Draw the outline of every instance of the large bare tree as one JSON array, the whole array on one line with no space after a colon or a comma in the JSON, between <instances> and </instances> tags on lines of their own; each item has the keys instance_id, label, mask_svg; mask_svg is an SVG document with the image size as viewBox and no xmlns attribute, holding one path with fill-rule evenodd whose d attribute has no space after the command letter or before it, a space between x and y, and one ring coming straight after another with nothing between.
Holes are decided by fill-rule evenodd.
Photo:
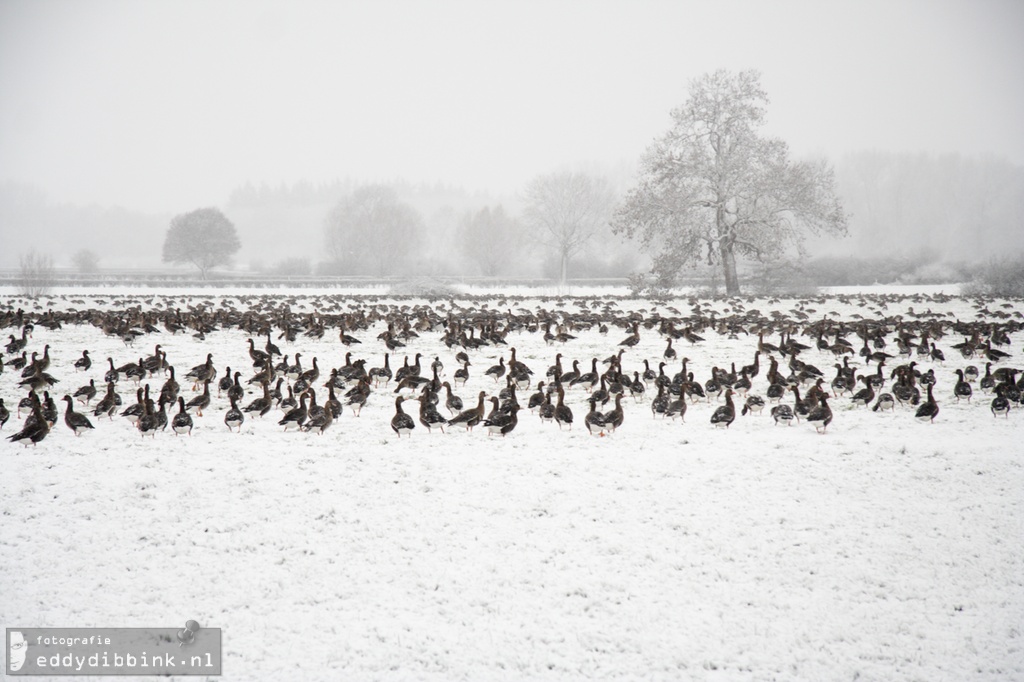
<instances>
[{"instance_id":1,"label":"large bare tree","mask_svg":"<svg viewBox=\"0 0 1024 682\"><path fill-rule=\"evenodd\" d=\"M846 234L846 217L835 191L834 171L825 161L792 162L786 142L758 133L764 121L768 100L757 71L730 72L721 70L692 81L688 103L672 112L673 126L649 147L641 162L640 180L616 210L612 223L614 232L638 239L653 256L653 270L663 285L672 282L683 267L703 260L722 269L728 295L740 294L736 256L767 262L779 258L789 246L802 253L806 232Z\"/></svg>"},{"instance_id":2,"label":"large bare tree","mask_svg":"<svg viewBox=\"0 0 1024 682\"><path fill-rule=\"evenodd\" d=\"M356 189L330 212L325 223L326 249L339 267L354 273L366 272L378 276L395 274L418 245L423 223L422 217L414 207L400 200L394 189L384 185L369 185Z\"/></svg>"},{"instance_id":3,"label":"large bare tree","mask_svg":"<svg viewBox=\"0 0 1024 682\"><path fill-rule=\"evenodd\" d=\"M559 259L559 283L564 286L567 280L571 259L585 247L602 225L606 224L614 201L614 194L606 180L582 173L570 172L558 172L537 177L530 182L524 193L527 204L523 217L535 230L541 243L554 251Z\"/></svg>"}]
</instances>

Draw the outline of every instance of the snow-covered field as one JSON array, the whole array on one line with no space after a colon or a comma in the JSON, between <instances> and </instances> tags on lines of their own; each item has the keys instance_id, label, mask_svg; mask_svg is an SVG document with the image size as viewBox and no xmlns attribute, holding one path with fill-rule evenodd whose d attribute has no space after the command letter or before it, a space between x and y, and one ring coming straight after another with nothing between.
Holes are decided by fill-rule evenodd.
<instances>
[{"instance_id":1,"label":"snow-covered field","mask_svg":"<svg viewBox=\"0 0 1024 682\"><path fill-rule=\"evenodd\" d=\"M836 417L824 436L806 423L775 427L769 414L739 416L727 431L708 421L719 401L692 403L683 422L651 418L651 386L642 402L624 399L625 423L613 436L592 437L581 424L589 407L579 386L566 394L576 423L565 431L522 410L518 427L506 438L456 429L397 438L391 428L395 383L376 389L359 418L348 408L323 436L278 427L278 409L230 434L223 421L228 399L216 397L189 437L164 432L145 439L122 417L93 419L96 429L77 438L62 422L35 448L0 440L3 521L0 527L0 621L6 627L180 627L188 618L223 631L225 680L663 679L668 680L1024 680L1024 414L994 418L978 386L970 403L953 399L954 370L975 363L949 347L964 338L951 333L936 341L947 362L919 364L936 371L940 414L933 424L916 422L911 407L876 413L841 396L831 402ZM158 342L181 377L211 352L220 377L228 365L252 377L246 332L224 328L199 341L190 334L152 333L130 347L89 324L65 324L59 331L36 326L27 350L50 348L56 399L105 373L108 355L118 366L150 355ZM700 301L703 314L766 319L804 315L793 337L812 346L816 339L798 336L802 324L827 317L848 321L930 313L938 319L1020 324L1021 304L926 296L880 299L846 295L802 302L787 300ZM108 292L97 297L73 293L34 304L9 296L0 298L0 310L142 309L251 307L254 301L233 295ZM604 336L594 326L563 345L547 346L540 333L512 332L507 341L540 379L558 352L583 368L616 352L629 331L615 326ZM345 351L378 367L385 351L380 321L367 330L347 330L363 342L345 349L332 328L322 338L274 339L289 356L300 351L307 369L315 355L324 374L343 364ZM675 343L702 384L714 367L752 363L758 336L720 334L710 327L699 344ZM412 323L421 301L298 294L287 302L296 315L404 305ZM459 309L487 305L490 310L579 316L585 308L566 299L456 300ZM458 365L437 330L423 333L393 354L395 370L405 355L441 358L447 380ZM496 393L500 386L483 374L509 347L473 350L470 381L455 390L469 405L480 390ZM652 302L620 299L609 306L610 316L690 316L693 301ZM622 356L628 373L661 361L666 342L656 329L640 328L640 342ZM19 372L8 366L0 376L0 393L13 413L0 435L18 431ZM812 349L799 356L834 377L832 354ZM1015 331L1007 360L995 366L1018 366L1024 332ZM87 374L72 369L85 348L95 363ZM750 391L764 396L766 359ZM135 385L122 380L117 389L130 405ZM586 312L603 315L604 302L586 301ZM157 392L164 375L148 379Z\"/></svg>"}]
</instances>

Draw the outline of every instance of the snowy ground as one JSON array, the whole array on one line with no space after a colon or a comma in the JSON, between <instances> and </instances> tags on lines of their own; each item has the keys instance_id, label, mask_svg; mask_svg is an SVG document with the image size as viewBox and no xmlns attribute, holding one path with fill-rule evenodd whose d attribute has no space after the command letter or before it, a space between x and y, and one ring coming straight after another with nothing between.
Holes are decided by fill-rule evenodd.
<instances>
[{"instance_id":1,"label":"snowy ground","mask_svg":"<svg viewBox=\"0 0 1024 682\"><path fill-rule=\"evenodd\" d=\"M224 679L367 680L621 679L712 680L1024 680L1024 481L1021 412L993 419L987 395L959 404L951 397L955 370L968 363L947 346L961 338L945 337L947 363L936 366L941 414L934 424L917 423L908 407L881 414L834 400L835 421L823 437L806 424L776 428L768 415L739 417L727 432L709 425L715 403L691 405L683 422L652 419L649 402L624 401L626 423L613 437L592 437L581 426L588 407L578 387L568 395L577 426L563 433L523 410L518 428L506 439L458 430L429 434L419 424L411 438L398 440L390 429L394 388L377 390L360 418L347 411L324 436L281 430L274 418L247 419L240 436L225 429L223 397L200 419L191 438L165 433L145 440L120 416L77 439L62 423L36 448L0 441L3 522L0 526L0 619L5 627L179 627L187 618L224 631ZM181 375L211 352L221 376L227 364L252 376L244 332L216 331L203 343L185 335L153 334L130 349L92 326L36 329L28 350L50 344L58 397L103 374L108 355L121 365L162 346ZM608 336L587 330L563 347L547 347L539 334L512 334L520 358L541 377L558 351L584 365L612 354L626 333L614 327ZM757 338L709 335L702 345L676 344L702 382L713 365L750 364ZM331 331L323 340L277 341L285 353L319 357L322 369L342 365L345 350ZM888 316L927 309L967 321L979 314L971 301L903 300L886 304ZM475 350L470 382L456 391L468 403L479 390L498 390L482 373L508 349ZM623 356L627 371L660 360L665 343L654 330L641 330L641 343ZM430 332L397 353L441 358L450 377L455 356ZM0 375L0 394L13 412L1 434L17 431L18 373L9 368ZM377 325L350 351L377 367L384 352ZM812 307L841 319L871 314L851 300L830 299ZM572 299L508 301L508 308L578 311ZM684 300L661 303L620 301L619 309L690 309ZM170 304L238 302L205 293L173 297ZM796 302L758 300L746 308L791 311ZM85 347L96 362L87 376L71 369ZM101 307L119 309L137 301L107 294ZM812 350L802 357L825 369L835 360ZM1018 362L1024 333L1013 334L1010 364ZM324 303L300 294L292 309L299 311ZM71 297L51 301L54 308L84 307ZM148 292L139 302L164 305L169 301ZM134 387L122 382L118 389L130 403ZM764 368L752 392L765 394ZM729 302L709 303L724 316Z\"/></svg>"}]
</instances>

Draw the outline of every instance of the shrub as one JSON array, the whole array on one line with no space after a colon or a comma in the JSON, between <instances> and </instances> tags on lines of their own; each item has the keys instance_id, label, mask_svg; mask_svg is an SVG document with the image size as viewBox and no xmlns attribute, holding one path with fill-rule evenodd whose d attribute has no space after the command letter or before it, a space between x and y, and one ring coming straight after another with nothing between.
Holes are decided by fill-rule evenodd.
<instances>
[{"instance_id":1,"label":"shrub","mask_svg":"<svg viewBox=\"0 0 1024 682\"><path fill-rule=\"evenodd\" d=\"M979 268L977 276L970 290L989 295L1008 297L1024 297L1024 254L1011 258L993 259ZM964 288L966 294L968 288Z\"/></svg>"},{"instance_id":2,"label":"shrub","mask_svg":"<svg viewBox=\"0 0 1024 682\"><path fill-rule=\"evenodd\" d=\"M19 258L20 272L20 290L23 295L32 297L43 295L49 292L54 283L54 267L52 257L31 250Z\"/></svg>"}]
</instances>

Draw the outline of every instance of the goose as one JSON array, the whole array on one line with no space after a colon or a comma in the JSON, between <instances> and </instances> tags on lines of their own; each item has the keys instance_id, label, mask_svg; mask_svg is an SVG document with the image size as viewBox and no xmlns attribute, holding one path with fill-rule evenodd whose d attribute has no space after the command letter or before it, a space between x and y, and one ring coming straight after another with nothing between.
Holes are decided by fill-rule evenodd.
<instances>
[{"instance_id":1,"label":"goose","mask_svg":"<svg viewBox=\"0 0 1024 682\"><path fill-rule=\"evenodd\" d=\"M555 420L555 406L551 402L551 389L544 394L544 400L538 409L538 415L542 423L548 423Z\"/></svg>"},{"instance_id":2,"label":"goose","mask_svg":"<svg viewBox=\"0 0 1024 682\"><path fill-rule=\"evenodd\" d=\"M361 344L361 341L357 338L350 335L346 333L345 325L343 323L339 325L339 339L342 344L346 346L357 344Z\"/></svg>"},{"instance_id":3,"label":"goose","mask_svg":"<svg viewBox=\"0 0 1024 682\"><path fill-rule=\"evenodd\" d=\"M124 417L133 424L137 424L137 423L143 412L145 403L144 402L144 389L140 388L137 391L137 402L124 409L120 414L120 416Z\"/></svg>"},{"instance_id":4,"label":"goose","mask_svg":"<svg viewBox=\"0 0 1024 682\"><path fill-rule=\"evenodd\" d=\"M414 356L414 361L412 365L408 365L408 361L407 357L405 366L395 373L395 380L400 381L407 377L419 378L421 374L421 353L416 353Z\"/></svg>"},{"instance_id":5,"label":"goose","mask_svg":"<svg viewBox=\"0 0 1024 682\"><path fill-rule=\"evenodd\" d=\"M963 370L958 369L954 371L957 375L958 379L954 387L954 394L959 404L960 398L966 398L969 403L973 393L971 385L965 378Z\"/></svg>"},{"instance_id":6,"label":"goose","mask_svg":"<svg viewBox=\"0 0 1024 682\"><path fill-rule=\"evenodd\" d=\"M818 406L812 408L807 416L807 421L814 425L817 433L824 434L833 417L832 412L827 402L828 398L826 393L822 392L818 397L819 402Z\"/></svg>"},{"instance_id":7,"label":"goose","mask_svg":"<svg viewBox=\"0 0 1024 682\"><path fill-rule=\"evenodd\" d=\"M10 416L10 412L6 407L2 398L0 398L0 429L2 429L3 425L9 420Z\"/></svg>"},{"instance_id":8,"label":"goose","mask_svg":"<svg viewBox=\"0 0 1024 682\"><path fill-rule=\"evenodd\" d=\"M645 385L640 376L639 371L634 371L634 378L632 382L630 382L628 387L631 395L635 402L640 402L644 395L645 391Z\"/></svg>"},{"instance_id":9,"label":"goose","mask_svg":"<svg viewBox=\"0 0 1024 682\"><path fill-rule=\"evenodd\" d=\"M255 348L255 344L254 340L251 336L248 340L249 348L249 354L254 368L263 366L271 357L267 352Z\"/></svg>"},{"instance_id":10,"label":"goose","mask_svg":"<svg viewBox=\"0 0 1024 682\"><path fill-rule=\"evenodd\" d=\"M23 378L31 377L37 370L42 371L37 352L32 352L30 362L22 369L21 376Z\"/></svg>"},{"instance_id":11,"label":"goose","mask_svg":"<svg viewBox=\"0 0 1024 682\"><path fill-rule=\"evenodd\" d=\"M163 385L160 392L160 399L169 405L173 405L176 401L180 388L180 386L175 378L175 370L173 366L169 366L169 373L170 375Z\"/></svg>"},{"instance_id":12,"label":"goose","mask_svg":"<svg viewBox=\"0 0 1024 682\"><path fill-rule=\"evenodd\" d=\"M499 358L499 363L489 368L485 372L485 376L490 376L494 379L496 384L505 374L506 370L503 356Z\"/></svg>"},{"instance_id":13,"label":"goose","mask_svg":"<svg viewBox=\"0 0 1024 682\"><path fill-rule=\"evenodd\" d=\"M315 398L311 388L309 392L311 403L307 420L300 428L306 432L315 431L321 436L331 426L334 420L333 412L326 405L321 407L314 412Z\"/></svg>"},{"instance_id":14,"label":"goose","mask_svg":"<svg viewBox=\"0 0 1024 682\"><path fill-rule=\"evenodd\" d=\"M852 404L856 406L867 406L875 399L875 392L869 376L863 376L863 375L857 378L865 383L865 387L857 392L851 397Z\"/></svg>"},{"instance_id":15,"label":"goose","mask_svg":"<svg viewBox=\"0 0 1024 682\"><path fill-rule=\"evenodd\" d=\"M1010 410L1010 401L1006 396L998 395L991 401L990 409L994 417L996 417L1000 414L1007 418Z\"/></svg>"},{"instance_id":16,"label":"goose","mask_svg":"<svg viewBox=\"0 0 1024 682\"><path fill-rule=\"evenodd\" d=\"M267 414L273 406L273 402L268 383L262 383L263 395L250 402L243 410L245 412L256 412L261 417Z\"/></svg>"},{"instance_id":17,"label":"goose","mask_svg":"<svg viewBox=\"0 0 1024 682\"><path fill-rule=\"evenodd\" d=\"M32 403L31 407L32 413L25 423L20 431L7 437L9 441L14 442L22 441L25 446L30 442L35 445L42 441L50 433L50 425L44 417L39 399L37 395L33 393L31 397Z\"/></svg>"},{"instance_id":18,"label":"goose","mask_svg":"<svg viewBox=\"0 0 1024 682\"><path fill-rule=\"evenodd\" d=\"M443 434L444 432L443 426L449 422L437 411L435 406L431 404L429 396L424 392L416 399L420 401L419 420L428 430L428 433L432 433L433 428L439 428Z\"/></svg>"},{"instance_id":19,"label":"goose","mask_svg":"<svg viewBox=\"0 0 1024 682\"><path fill-rule=\"evenodd\" d=\"M499 432L504 438L516 428L518 421L517 414L519 410L518 405L513 404L509 413L500 413L494 417L485 421L484 424L488 432L488 436Z\"/></svg>"},{"instance_id":20,"label":"goose","mask_svg":"<svg viewBox=\"0 0 1024 682\"><path fill-rule=\"evenodd\" d=\"M915 414L915 418L921 422L933 423L935 418L939 413L939 407L933 396L933 384L929 383L927 386L927 399L918 408Z\"/></svg>"},{"instance_id":21,"label":"goose","mask_svg":"<svg viewBox=\"0 0 1024 682\"><path fill-rule=\"evenodd\" d=\"M143 413L140 417L137 423L137 427L140 432L141 437L148 435L155 439L155 433L158 427L158 418L155 410L153 401L147 397L144 404Z\"/></svg>"},{"instance_id":22,"label":"goose","mask_svg":"<svg viewBox=\"0 0 1024 682\"><path fill-rule=\"evenodd\" d=\"M312 387L303 392L308 398L309 402L307 407L306 416L306 421L313 420L319 420L326 408L317 403L315 390ZM301 429L305 424L300 424Z\"/></svg>"},{"instance_id":23,"label":"goose","mask_svg":"<svg viewBox=\"0 0 1024 682\"><path fill-rule=\"evenodd\" d=\"M76 370L88 371L91 367L92 363L88 350L82 350L82 357L75 361L74 366Z\"/></svg>"},{"instance_id":24,"label":"goose","mask_svg":"<svg viewBox=\"0 0 1024 682\"><path fill-rule=\"evenodd\" d=\"M44 397L42 405L42 413L49 426L52 428L55 424L58 418L58 411L55 403L49 392L44 392Z\"/></svg>"},{"instance_id":25,"label":"goose","mask_svg":"<svg viewBox=\"0 0 1024 682\"><path fill-rule=\"evenodd\" d=\"M890 393L881 393L875 403L871 410L875 412L887 410L894 410L895 406L895 401L894 396Z\"/></svg>"},{"instance_id":26,"label":"goose","mask_svg":"<svg viewBox=\"0 0 1024 682\"><path fill-rule=\"evenodd\" d=\"M178 401L179 412L174 417L171 424L172 428L176 435L187 433L190 437L193 426L192 417L187 413L184 398L179 396Z\"/></svg>"},{"instance_id":27,"label":"goose","mask_svg":"<svg viewBox=\"0 0 1024 682\"><path fill-rule=\"evenodd\" d=\"M211 398L209 388L210 380L204 380L204 389L202 394L193 398L186 404L189 409L195 408L196 410L197 416L202 417L204 409L208 408L211 402Z\"/></svg>"},{"instance_id":28,"label":"goose","mask_svg":"<svg viewBox=\"0 0 1024 682\"><path fill-rule=\"evenodd\" d=\"M347 399L345 404L352 406L354 416L359 417L361 413L361 410L368 400L371 392L369 380L366 378L362 378L355 387L346 392L345 396Z\"/></svg>"},{"instance_id":29,"label":"goose","mask_svg":"<svg viewBox=\"0 0 1024 682\"><path fill-rule=\"evenodd\" d=\"M992 374L992 363L985 363L985 375L978 382L978 388L987 393L995 387L995 378Z\"/></svg>"},{"instance_id":30,"label":"goose","mask_svg":"<svg viewBox=\"0 0 1024 682\"><path fill-rule=\"evenodd\" d=\"M676 399L669 399L665 409L664 416L670 418L674 421L676 417L680 417L685 423L685 415L687 408L687 402L684 396L680 394L680 397Z\"/></svg>"},{"instance_id":31,"label":"goose","mask_svg":"<svg viewBox=\"0 0 1024 682\"><path fill-rule=\"evenodd\" d=\"M225 414L224 421L229 430L229 431L237 427L239 433L241 432L241 428L245 418L243 412L238 407L236 397L229 397L230 407Z\"/></svg>"},{"instance_id":32,"label":"goose","mask_svg":"<svg viewBox=\"0 0 1024 682\"><path fill-rule=\"evenodd\" d=\"M469 375L468 367L472 364L467 360L463 363L462 367L456 370L453 375L453 379L456 386L463 385L468 381Z\"/></svg>"},{"instance_id":33,"label":"goose","mask_svg":"<svg viewBox=\"0 0 1024 682\"><path fill-rule=\"evenodd\" d=\"M564 404L564 390L560 384L556 388L558 400L554 410L554 420L558 423L560 430L563 424L568 424L570 430L571 430L573 419L573 415L572 411L568 406Z\"/></svg>"},{"instance_id":34,"label":"goose","mask_svg":"<svg viewBox=\"0 0 1024 682\"><path fill-rule=\"evenodd\" d=\"M10 341L5 347L8 354L12 355L24 349L27 344L26 333L23 328L21 339L17 339L14 335L9 335Z\"/></svg>"},{"instance_id":35,"label":"goose","mask_svg":"<svg viewBox=\"0 0 1024 682\"><path fill-rule=\"evenodd\" d=\"M463 400L452 392L452 388L449 382L446 381L441 384L446 390L446 398L445 405L452 415L462 411L463 407Z\"/></svg>"},{"instance_id":36,"label":"goose","mask_svg":"<svg viewBox=\"0 0 1024 682\"><path fill-rule=\"evenodd\" d=\"M636 346L640 342L639 329L639 325L636 323L633 324L631 334L624 339L618 344L619 346L632 347ZM669 344L669 348L671 348L671 341Z\"/></svg>"},{"instance_id":37,"label":"goose","mask_svg":"<svg viewBox=\"0 0 1024 682\"><path fill-rule=\"evenodd\" d=\"M765 400L761 397L757 395L748 395L741 411L741 416L744 416L749 413L760 414L765 406Z\"/></svg>"},{"instance_id":38,"label":"goose","mask_svg":"<svg viewBox=\"0 0 1024 682\"><path fill-rule=\"evenodd\" d=\"M343 408L342 404L335 394L335 387L332 385L328 385L328 396L324 406L331 414L333 419L339 418L343 412Z\"/></svg>"},{"instance_id":39,"label":"goose","mask_svg":"<svg viewBox=\"0 0 1024 682\"><path fill-rule=\"evenodd\" d=\"M233 384L232 372L230 366L227 366L224 377L221 377L218 383L218 398L226 391L230 389Z\"/></svg>"},{"instance_id":40,"label":"goose","mask_svg":"<svg viewBox=\"0 0 1024 682\"><path fill-rule=\"evenodd\" d=\"M711 416L711 424L717 427L721 427L728 428L735 419L735 408L732 397L734 393L732 389L728 388L725 393L726 404L719 406Z\"/></svg>"},{"instance_id":41,"label":"goose","mask_svg":"<svg viewBox=\"0 0 1024 682\"><path fill-rule=\"evenodd\" d=\"M60 380L43 371L37 367L29 378L22 380L19 384L19 386L27 387L37 393L45 390L60 382Z\"/></svg>"},{"instance_id":42,"label":"goose","mask_svg":"<svg viewBox=\"0 0 1024 682\"><path fill-rule=\"evenodd\" d=\"M287 367L284 372L287 379L292 382L296 382L304 372L301 363L301 353L297 352L295 354L295 363Z\"/></svg>"},{"instance_id":43,"label":"goose","mask_svg":"<svg viewBox=\"0 0 1024 682\"><path fill-rule=\"evenodd\" d=\"M531 413L544 402L546 394L544 388L546 383L542 381L538 382L537 391L529 397L527 407Z\"/></svg>"},{"instance_id":44,"label":"goose","mask_svg":"<svg viewBox=\"0 0 1024 682\"><path fill-rule=\"evenodd\" d=\"M658 374L649 366L649 361L645 359L643 362L645 369L642 376L644 383L648 385L656 381Z\"/></svg>"},{"instance_id":45,"label":"goose","mask_svg":"<svg viewBox=\"0 0 1024 682\"><path fill-rule=\"evenodd\" d=\"M293 388L289 386L287 387L288 393L288 397L281 399L278 403L278 407L282 412L286 414L290 411L298 406L298 401L295 397Z\"/></svg>"},{"instance_id":46,"label":"goose","mask_svg":"<svg viewBox=\"0 0 1024 682\"><path fill-rule=\"evenodd\" d=\"M781 422L790 426L795 417L793 409L790 405L781 403L771 408L770 413L776 426Z\"/></svg>"},{"instance_id":47,"label":"goose","mask_svg":"<svg viewBox=\"0 0 1024 682\"><path fill-rule=\"evenodd\" d=\"M402 408L402 403L405 399L404 396L398 396L395 401L395 408L396 412L391 421L391 428L398 436L407 435L411 437L411 433L415 426L415 422L412 417L404 412Z\"/></svg>"},{"instance_id":48,"label":"goose","mask_svg":"<svg viewBox=\"0 0 1024 682\"><path fill-rule=\"evenodd\" d=\"M274 405L279 405L284 398L281 388L285 379L283 378L278 378L274 388L270 390L270 396ZM266 383L269 387L269 382L261 382Z\"/></svg>"},{"instance_id":49,"label":"goose","mask_svg":"<svg viewBox=\"0 0 1024 682\"><path fill-rule=\"evenodd\" d=\"M286 431L293 425L300 428L305 421L308 413L306 404L307 394L303 392L299 398L298 406L290 409L277 424L284 426Z\"/></svg>"},{"instance_id":50,"label":"goose","mask_svg":"<svg viewBox=\"0 0 1024 682\"><path fill-rule=\"evenodd\" d=\"M485 411L484 407L486 395L486 391L480 391L478 395L478 402L476 407L465 410L461 412L449 421L449 425L465 425L466 429L470 430L483 420Z\"/></svg>"},{"instance_id":51,"label":"goose","mask_svg":"<svg viewBox=\"0 0 1024 682\"><path fill-rule=\"evenodd\" d=\"M742 368L740 377L732 384L734 392L744 398L752 387L752 383L746 372L746 368Z\"/></svg>"},{"instance_id":52,"label":"goose","mask_svg":"<svg viewBox=\"0 0 1024 682\"><path fill-rule=\"evenodd\" d=\"M591 397L603 405L605 405L609 402L611 394L607 386L607 380L604 375L599 378L600 383L600 387L591 393Z\"/></svg>"},{"instance_id":53,"label":"goose","mask_svg":"<svg viewBox=\"0 0 1024 682\"><path fill-rule=\"evenodd\" d=\"M766 396L770 402L780 403L786 392L786 386L781 383L771 383L766 392Z\"/></svg>"},{"instance_id":54,"label":"goose","mask_svg":"<svg viewBox=\"0 0 1024 682\"><path fill-rule=\"evenodd\" d=\"M115 367L112 357L108 357L109 368L104 375L104 382L109 383L117 383L120 379L120 372Z\"/></svg>"},{"instance_id":55,"label":"goose","mask_svg":"<svg viewBox=\"0 0 1024 682\"><path fill-rule=\"evenodd\" d=\"M209 383L216 379L217 373L212 358L212 354L207 354L207 359L205 363L195 366L186 374L186 378L193 380L193 391L197 391L200 383Z\"/></svg>"},{"instance_id":56,"label":"goose","mask_svg":"<svg viewBox=\"0 0 1024 682\"><path fill-rule=\"evenodd\" d=\"M560 384L569 384L578 379L580 375L579 368L579 364L578 360L573 360L572 365L572 369L566 372L560 377L555 380Z\"/></svg>"},{"instance_id":57,"label":"goose","mask_svg":"<svg viewBox=\"0 0 1024 682\"><path fill-rule=\"evenodd\" d=\"M369 370L368 374L369 378L373 381L374 387L379 387L381 384L386 385L391 379L393 374L389 362L389 353L385 353L383 367L376 367Z\"/></svg>"},{"instance_id":58,"label":"goose","mask_svg":"<svg viewBox=\"0 0 1024 682\"><path fill-rule=\"evenodd\" d=\"M97 403L92 415L99 417L105 413L110 420L116 411L119 403L119 397L115 390L115 384L112 382L108 382L105 396Z\"/></svg>"},{"instance_id":59,"label":"goose","mask_svg":"<svg viewBox=\"0 0 1024 682\"><path fill-rule=\"evenodd\" d=\"M669 399L663 385L659 385L657 395L652 399L651 404L652 417L656 417L658 415L666 416L666 412L669 404Z\"/></svg>"},{"instance_id":60,"label":"goose","mask_svg":"<svg viewBox=\"0 0 1024 682\"><path fill-rule=\"evenodd\" d=\"M672 346L672 338L667 338L667 345L663 353L664 359L669 361L677 359L677 354L676 350Z\"/></svg>"},{"instance_id":61,"label":"goose","mask_svg":"<svg viewBox=\"0 0 1024 682\"><path fill-rule=\"evenodd\" d=\"M74 399L69 395L65 395L63 399L67 404L64 420L66 425L70 429L78 436L87 430L94 429L93 425L86 415L74 411Z\"/></svg>"},{"instance_id":62,"label":"goose","mask_svg":"<svg viewBox=\"0 0 1024 682\"><path fill-rule=\"evenodd\" d=\"M755 351L753 363L742 368L743 373L751 379L756 378L759 373L760 367L759 357L762 351Z\"/></svg>"},{"instance_id":63,"label":"goose","mask_svg":"<svg viewBox=\"0 0 1024 682\"><path fill-rule=\"evenodd\" d=\"M162 396L158 400L158 408L155 415L156 423L155 430L160 430L162 431L166 429L168 422L168 416L166 412L166 407L167 403Z\"/></svg>"},{"instance_id":64,"label":"goose","mask_svg":"<svg viewBox=\"0 0 1024 682\"><path fill-rule=\"evenodd\" d=\"M688 372L687 379L684 389L691 400L694 403L706 398L705 393L699 382L695 381L693 372Z\"/></svg>"},{"instance_id":65,"label":"goose","mask_svg":"<svg viewBox=\"0 0 1024 682\"><path fill-rule=\"evenodd\" d=\"M318 365L318 358L314 355L312 362L313 367L312 368L301 373L298 379L306 382L307 384L312 385L320 377L320 371Z\"/></svg>"},{"instance_id":66,"label":"goose","mask_svg":"<svg viewBox=\"0 0 1024 682\"><path fill-rule=\"evenodd\" d=\"M614 433L624 422L624 411L621 405L622 394L618 394L615 398L615 405L613 409L604 415L606 431Z\"/></svg>"},{"instance_id":67,"label":"goose","mask_svg":"<svg viewBox=\"0 0 1024 682\"><path fill-rule=\"evenodd\" d=\"M597 358L592 358L592 370L579 376L570 382L570 386L578 384L582 386L589 393L598 382L600 376L597 370Z\"/></svg>"},{"instance_id":68,"label":"goose","mask_svg":"<svg viewBox=\"0 0 1024 682\"><path fill-rule=\"evenodd\" d=\"M605 415L597 410L597 402L592 396L588 401L590 405L590 411L584 416L584 423L589 433L593 435L603 435L605 424Z\"/></svg>"},{"instance_id":69,"label":"goose","mask_svg":"<svg viewBox=\"0 0 1024 682\"><path fill-rule=\"evenodd\" d=\"M97 390L94 379L90 379L89 384L78 388L73 395L73 397L78 399L82 402L84 406L88 406L89 402L96 396Z\"/></svg>"},{"instance_id":70,"label":"goose","mask_svg":"<svg viewBox=\"0 0 1024 682\"><path fill-rule=\"evenodd\" d=\"M239 380L242 372L235 371L234 374L234 378L232 384L227 390L228 399L233 398L237 401L240 401L245 395L245 390L241 385Z\"/></svg>"},{"instance_id":71,"label":"goose","mask_svg":"<svg viewBox=\"0 0 1024 682\"><path fill-rule=\"evenodd\" d=\"M810 414L811 406L806 400L801 399L798 386L791 386L790 389L794 394L794 405L793 410L798 421L801 416L805 417Z\"/></svg>"},{"instance_id":72,"label":"goose","mask_svg":"<svg viewBox=\"0 0 1024 682\"><path fill-rule=\"evenodd\" d=\"M281 351L278 346L273 343L271 339L271 335L268 330L266 333L267 340L265 346L265 350L268 355L272 357L276 355L277 357L282 355Z\"/></svg>"},{"instance_id":73,"label":"goose","mask_svg":"<svg viewBox=\"0 0 1024 682\"><path fill-rule=\"evenodd\" d=\"M166 353L162 352L160 344L156 344L153 355L140 361L139 365L149 376L153 376L156 372L166 368Z\"/></svg>"}]
</instances>

